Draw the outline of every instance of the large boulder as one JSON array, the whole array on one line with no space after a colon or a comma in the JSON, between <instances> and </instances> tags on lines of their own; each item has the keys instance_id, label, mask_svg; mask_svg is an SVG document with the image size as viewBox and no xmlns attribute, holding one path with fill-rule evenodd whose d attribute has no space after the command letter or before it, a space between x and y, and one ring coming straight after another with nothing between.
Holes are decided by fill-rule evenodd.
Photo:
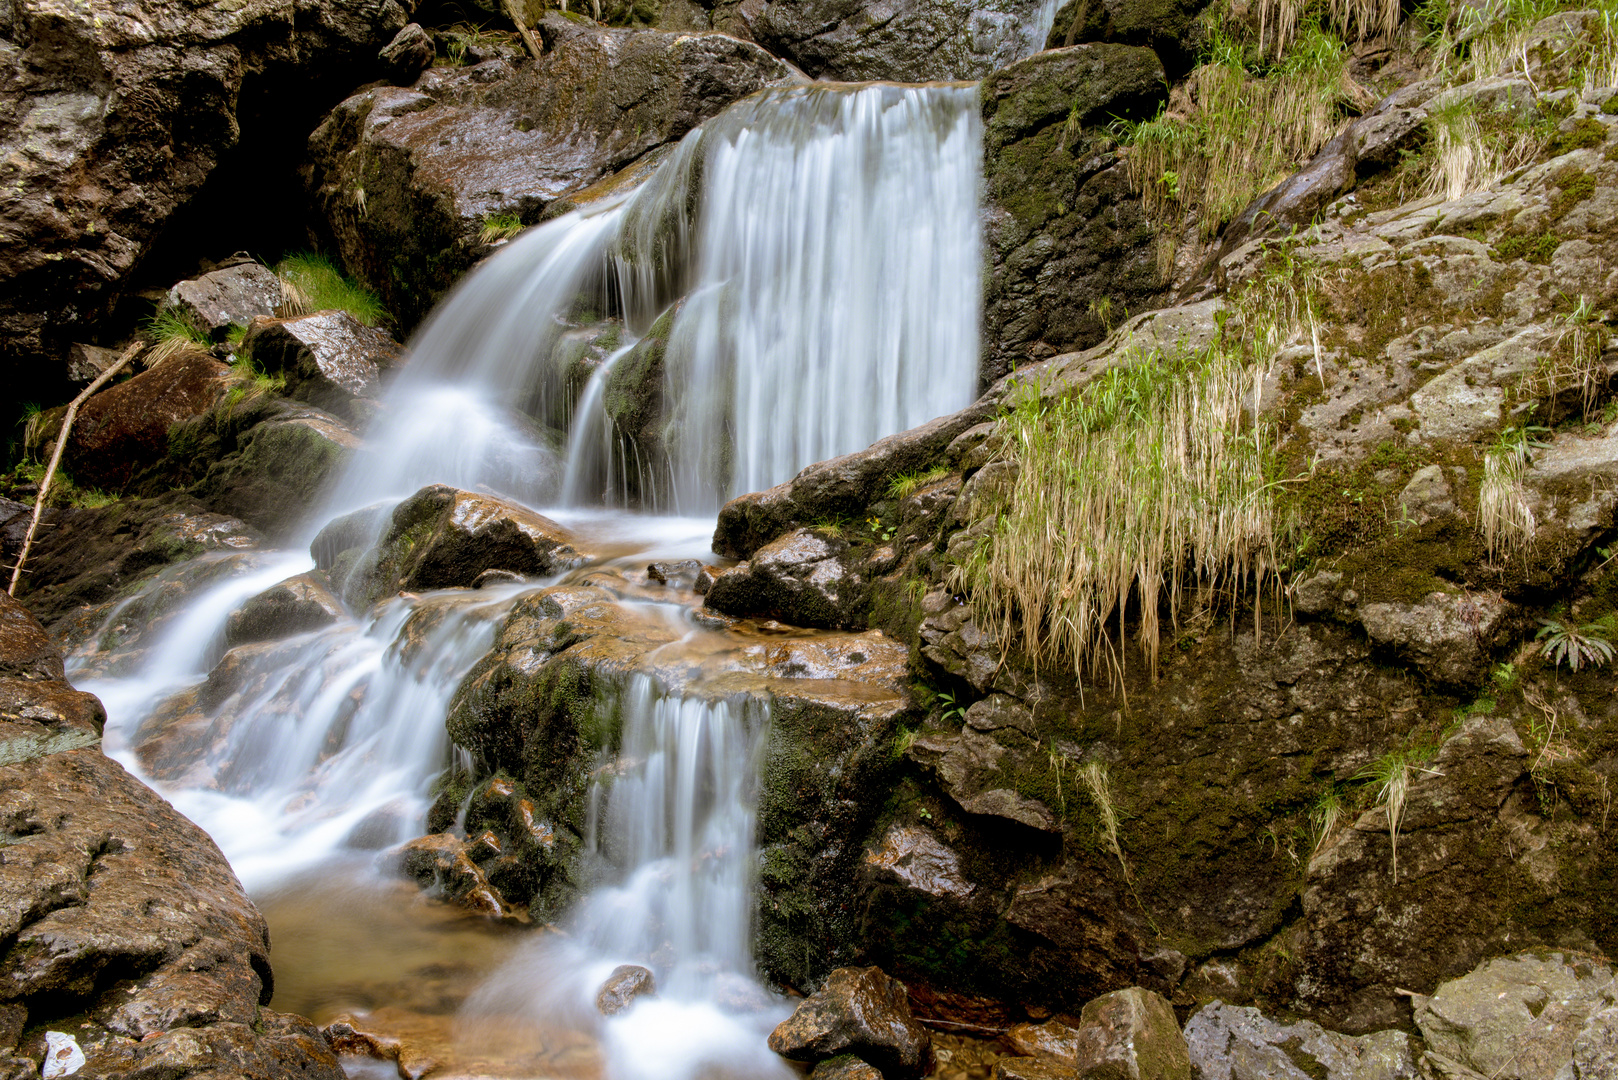
<instances>
[{"instance_id":1,"label":"large boulder","mask_svg":"<svg viewBox=\"0 0 1618 1080\"><path fill-rule=\"evenodd\" d=\"M1137 0L1067 0L1055 13L1045 47L1058 48L1082 43L1109 42L1148 47L1155 51L1172 77L1179 78L1188 71L1202 43L1203 35L1199 17L1208 4L1207 0L1154 0L1142 3Z\"/></svg>"},{"instance_id":2,"label":"large boulder","mask_svg":"<svg viewBox=\"0 0 1618 1080\"><path fill-rule=\"evenodd\" d=\"M1106 994L1086 1004L1075 1028L1054 1020L1042 1025L1017 1025L1007 1036L1012 1046L1028 1056L1058 1063L1079 1080L1191 1080L1193 1073L1186 1043L1169 1002L1154 992L1135 987Z\"/></svg>"},{"instance_id":3,"label":"large boulder","mask_svg":"<svg viewBox=\"0 0 1618 1080\"><path fill-rule=\"evenodd\" d=\"M1441 984L1432 996L1418 999L1413 1016L1426 1042L1429 1063L1441 1067L1457 1064L1482 1075L1503 1080L1552 1080L1574 1060L1575 1043L1593 1016L1618 1005L1618 988L1610 964L1593 956L1541 949L1489 961L1467 975Z\"/></svg>"},{"instance_id":4,"label":"large boulder","mask_svg":"<svg viewBox=\"0 0 1618 1080\"><path fill-rule=\"evenodd\" d=\"M930 1072L933 1062L931 1039L927 1029L913 1019L906 987L875 967L841 968L832 972L820 989L799 1004L794 1013L770 1034L770 1049L795 1061L819 1061L852 1052L894 1080L913 1080Z\"/></svg>"},{"instance_id":5,"label":"large boulder","mask_svg":"<svg viewBox=\"0 0 1618 1080\"><path fill-rule=\"evenodd\" d=\"M201 472L191 492L211 509L236 516L277 540L294 537L329 483L360 444L357 436L339 418L311 406L278 399L264 403L262 419L240 428L217 409L191 433L199 436L200 449L192 463ZM171 454L177 449L177 440L171 437Z\"/></svg>"},{"instance_id":6,"label":"large boulder","mask_svg":"<svg viewBox=\"0 0 1618 1080\"><path fill-rule=\"evenodd\" d=\"M843 629L863 627L867 584L863 574L845 559L850 544L805 528L781 537L755 552L751 560L718 574L706 593L706 606L728 614L769 616L800 627Z\"/></svg>"},{"instance_id":7,"label":"large boulder","mask_svg":"<svg viewBox=\"0 0 1618 1080\"><path fill-rule=\"evenodd\" d=\"M547 43L544 58L536 64L506 53L466 68L431 68L412 88L378 87L339 104L310 138L305 180L342 259L406 325L414 325L485 249L479 235L490 215L509 215L531 224L565 192L585 187L674 141L737 99L789 75L786 66L756 45L721 35L609 30L550 15L540 27Z\"/></svg>"},{"instance_id":8,"label":"large boulder","mask_svg":"<svg viewBox=\"0 0 1618 1080\"><path fill-rule=\"evenodd\" d=\"M61 349L112 306L178 210L190 203L261 115L298 116L363 78L377 51L409 20L398 0L313 0L295 5L195 5L158 0L126 4L103 0L67 5L48 0L25 0L0 10L0 57L8 104L0 123L0 158L6 161L0 228L8 242L0 266L0 377L25 399L39 397L65 374L58 366Z\"/></svg>"},{"instance_id":9,"label":"large boulder","mask_svg":"<svg viewBox=\"0 0 1618 1080\"><path fill-rule=\"evenodd\" d=\"M1093 44L1046 51L993 73L980 89L984 122L987 237L990 255L984 318L985 341L992 343L983 360L986 378L999 378L1015 366L1099 342L1107 331L1105 312L1139 311L1158 305L1167 283L1157 263L1156 230L1144 215L1121 160L1109 146L1104 127L1115 117L1148 116L1164 97L1164 70L1152 50L1127 45Z\"/></svg>"},{"instance_id":10,"label":"large boulder","mask_svg":"<svg viewBox=\"0 0 1618 1080\"><path fill-rule=\"evenodd\" d=\"M906 82L978 79L1043 47L1039 16L1041 5L1033 0L976 0L966 7L954 7L932 0L766 0L761 5L740 4L740 11L753 38L814 77L849 82L874 80Z\"/></svg>"},{"instance_id":11,"label":"large boulder","mask_svg":"<svg viewBox=\"0 0 1618 1080\"><path fill-rule=\"evenodd\" d=\"M0 681L0 825L5 831L5 859L0 864L0 937L9 943L0 963L0 1063L16 1076L36 1076L48 1052L79 1062L85 1076L161 1075L174 1078L246 1074L271 1080L339 1080L344 1075L333 1052L308 1020L267 1010L273 990L268 929L211 839L95 746L103 713L95 699L54 678ZM0 638L0 668L34 666L40 629L8 598L0 597L0 616L27 632ZM38 738L36 730L54 726L55 738Z\"/></svg>"},{"instance_id":12,"label":"large boulder","mask_svg":"<svg viewBox=\"0 0 1618 1080\"><path fill-rule=\"evenodd\" d=\"M332 624L345 616L346 612L321 575L314 571L289 578L250 598L228 616L225 628L226 648L249 642L275 639L319 629Z\"/></svg>"},{"instance_id":13,"label":"large boulder","mask_svg":"<svg viewBox=\"0 0 1618 1080\"><path fill-rule=\"evenodd\" d=\"M82 405L71 431L64 460L77 484L115 492L124 488L139 471L160 461L167 453L170 427L206 412L225 391L223 380L229 369L206 353L187 350L125 381L99 391Z\"/></svg>"}]
</instances>

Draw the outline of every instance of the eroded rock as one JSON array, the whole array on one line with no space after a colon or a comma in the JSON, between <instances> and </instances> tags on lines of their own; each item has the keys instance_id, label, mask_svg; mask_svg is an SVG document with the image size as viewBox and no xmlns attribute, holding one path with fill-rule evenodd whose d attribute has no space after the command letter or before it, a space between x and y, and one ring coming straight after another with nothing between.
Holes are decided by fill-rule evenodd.
<instances>
[{"instance_id":1,"label":"eroded rock","mask_svg":"<svg viewBox=\"0 0 1618 1080\"><path fill-rule=\"evenodd\" d=\"M1498 630L1510 607L1497 592L1457 593L1433 592L1418 603L1376 603L1361 605L1358 615L1372 641L1392 649L1403 659L1415 664L1424 674L1438 682L1462 686L1474 684L1481 678Z\"/></svg>"},{"instance_id":2,"label":"eroded rock","mask_svg":"<svg viewBox=\"0 0 1618 1080\"><path fill-rule=\"evenodd\" d=\"M612 971L597 993L595 1001L597 1010L604 1016L613 1016L630 1007L638 997L654 996L656 992L655 979L652 972L644 967L636 965L621 965Z\"/></svg>"}]
</instances>

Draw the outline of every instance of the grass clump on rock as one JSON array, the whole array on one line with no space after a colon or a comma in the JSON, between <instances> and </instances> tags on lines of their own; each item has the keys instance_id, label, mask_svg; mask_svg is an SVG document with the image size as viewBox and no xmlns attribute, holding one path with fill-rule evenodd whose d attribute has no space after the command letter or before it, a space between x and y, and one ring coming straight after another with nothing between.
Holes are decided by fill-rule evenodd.
<instances>
[{"instance_id":1,"label":"grass clump on rock","mask_svg":"<svg viewBox=\"0 0 1618 1080\"><path fill-rule=\"evenodd\" d=\"M1194 212L1203 237L1210 237L1258 195L1294 172L1339 131L1345 119L1344 104L1368 102L1368 94L1348 77L1344 42L1315 22L1306 23L1287 55L1275 64L1250 63L1250 49L1228 33L1216 33L1203 61L1188 79L1190 113L1177 113L1166 107L1151 121L1115 124L1131 180L1153 217L1174 219L1183 211Z\"/></svg>"},{"instance_id":2,"label":"grass clump on rock","mask_svg":"<svg viewBox=\"0 0 1618 1080\"><path fill-rule=\"evenodd\" d=\"M185 310L169 307L159 307L143 326L143 334L152 344L144 359L147 368L154 367L176 357L189 352L207 352L213 344L207 333Z\"/></svg>"},{"instance_id":3,"label":"grass clump on rock","mask_svg":"<svg viewBox=\"0 0 1618 1080\"><path fill-rule=\"evenodd\" d=\"M283 297L282 310L285 315L293 316L328 310L345 311L366 326L375 326L387 319L388 315L377 295L347 278L328 258L312 253L302 253L286 257L274 268L281 282Z\"/></svg>"},{"instance_id":4,"label":"grass clump on rock","mask_svg":"<svg viewBox=\"0 0 1618 1080\"><path fill-rule=\"evenodd\" d=\"M997 511L992 530L952 572L952 587L969 593L981 623L1035 659L1070 665L1077 675L1105 673L1121 687L1125 670L1125 615L1133 616L1149 670L1155 675L1163 611L1175 623L1191 589L1235 589L1277 580L1277 512L1267 475L1275 458L1269 425L1254 419L1254 369L1237 351L1218 343L1202 350L1156 350L1113 368L1076 393L1050 399L1029 388L1003 421L1007 458L1017 466L1015 479Z\"/></svg>"}]
</instances>

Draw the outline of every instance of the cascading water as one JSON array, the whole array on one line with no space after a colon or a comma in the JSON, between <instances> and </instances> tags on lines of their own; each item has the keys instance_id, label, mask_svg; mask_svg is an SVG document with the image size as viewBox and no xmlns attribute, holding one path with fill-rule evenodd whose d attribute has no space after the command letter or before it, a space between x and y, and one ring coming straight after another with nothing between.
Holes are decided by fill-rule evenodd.
<instances>
[{"instance_id":1,"label":"cascading water","mask_svg":"<svg viewBox=\"0 0 1618 1080\"><path fill-rule=\"evenodd\" d=\"M429 482L490 490L531 506L572 503L546 512L581 535L608 531L617 566L574 571L569 581L663 558L705 558L713 519L655 519L583 509L601 496L638 499L643 507L712 512L727 495L784 481L802 467L966 405L975 393L980 295L978 103L972 85L804 87L761 93L691 134L638 192L565 215L525 234L467 278L414 338L411 362L390 387L372 431L306 535L338 513L398 501ZM446 764L445 716L451 699L519 597L552 581L397 597L315 632L235 647L215 666L227 616L250 596L311 564L301 550L199 592L147 649L140 676L85 678L110 667L91 644L72 664L109 707L109 748L159 783L180 808L212 832L252 890L338 864L363 874L373 851L419 834L433 779ZM762 1041L783 1007L753 981L750 936L753 800L769 698L637 675L620 685L623 726L616 780L596 793L603 811L595 842L609 878L578 907L567 944L551 939L520 957L473 999L470 1018L572 1016L598 1034L614 1080L730 1072L765 1078L783 1072ZM602 975L624 961L654 969L661 994L603 1022L588 1004ZM690 589L659 608L672 642L696 636ZM616 420L631 390L661 403L659 415L630 432ZM737 640L709 633L723 669Z\"/></svg>"}]
</instances>

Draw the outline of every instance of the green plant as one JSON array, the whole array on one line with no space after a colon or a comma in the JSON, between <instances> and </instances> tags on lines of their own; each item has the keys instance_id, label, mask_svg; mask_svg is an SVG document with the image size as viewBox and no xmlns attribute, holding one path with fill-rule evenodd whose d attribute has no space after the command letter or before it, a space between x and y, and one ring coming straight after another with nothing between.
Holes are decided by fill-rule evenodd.
<instances>
[{"instance_id":1,"label":"green plant","mask_svg":"<svg viewBox=\"0 0 1618 1080\"><path fill-rule=\"evenodd\" d=\"M966 709L966 705L958 700L954 694L947 692L940 692L935 695L935 701L942 705L940 719L946 723L950 723L961 720L964 716Z\"/></svg>"},{"instance_id":2,"label":"green plant","mask_svg":"<svg viewBox=\"0 0 1618 1080\"><path fill-rule=\"evenodd\" d=\"M388 318L387 313L376 295L345 277L329 259L312 253L289 255L274 268L281 282L283 298L280 310L287 315L298 315L327 310L344 310L366 326L375 326Z\"/></svg>"},{"instance_id":3,"label":"green plant","mask_svg":"<svg viewBox=\"0 0 1618 1080\"><path fill-rule=\"evenodd\" d=\"M145 362L148 367L154 367L187 352L207 351L213 344L207 333L188 312L178 308L160 305L143 325L143 333L153 345L146 355Z\"/></svg>"},{"instance_id":4,"label":"green plant","mask_svg":"<svg viewBox=\"0 0 1618 1080\"><path fill-rule=\"evenodd\" d=\"M871 536L880 543L888 543L896 533L896 527L886 524L878 517L872 515L866 522Z\"/></svg>"},{"instance_id":5,"label":"green plant","mask_svg":"<svg viewBox=\"0 0 1618 1080\"><path fill-rule=\"evenodd\" d=\"M948 467L941 465L921 472L902 474L893 478L889 485L889 496L898 499L904 499L921 488L941 480L951 473Z\"/></svg>"},{"instance_id":6,"label":"green plant","mask_svg":"<svg viewBox=\"0 0 1618 1080\"><path fill-rule=\"evenodd\" d=\"M1438 775L1434 770L1423 768L1421 762L1431 756L1431 749L1408 749L1390 752L1369 765L1359 774L1359 778L1369 780L1378 786L1376 800L1387 816L1390 841L1392 876L1395 883L1398 877L1397 858L1398 831L1403 819L1414 774L1421 772Z\"/></svg>"},{"instance_id":7,"label":"green plant","mask_svg":"<svg viewBox=\"0 0 1618 1080\"><path fill-rule=\"evenodd\" d=\"M1520 676L1515 664L1510 662L1503 662L1496 665L1490 676L1490 680L1496 691L1501 694L1511 693L1517 687Z\"/></svg>"},{"instance_id":8,"label":"green plant","mask_svg":"<svg viewBox=\"0 0 1618 1080\"><path fill-rule=\"evenodd\" d=\"M1130 178L1152 216L1173 219L1188 208L1195 213L1203 236L1209 237L1256 196L1293 172L1337 133L1345 119L1345 104L1368 105L1370 96L1347 76L1344 42L1310 18L1297 31L1293 45L1282 60L1259 71L1248 66L1245 48L1222 28L1213 32L1201 63L1186 82L1193 106L1189 115L1168 112L1166 105L1153 120L1141 122L1115 121L1113 131L1120 143Z\"/></svg>"},{"instance_id":9,"label":"green plant","mask_svg":"<svg viewBox=\"0 0 1618 1080\"><path fill-rule=\"evenodd\" d=\"M1344 808L1344 801L1341 791L1334 786L1330 788L1321 796L1310 810L1309 814L1314 841L1311 851L1311 860L1317 855L1335 830L1341 818Z\"/></svg>"},{"instance_id":10,"label":"green plant","mask_svg":"<svg viewBox=\"0 0 1618 1080\"><path fill-rule=\"evenodd\" d=\"M249 355L238 355L224 378L226 392L220 406L222 415L229 417L251 404L264 398L282 393L285 389L285 378L280 375L270 375L264 372L261 365Z\"/></svg>"},{"instance_id":11,"label":"green plant","mask_svg":"<svg viewBox=\"0 0 1618 1080\"><path fill-rule=\"evenodd\" d=\"M1485 453L1483 478L1479 488L1478 525L1490 557L1495 558L1523 550L1532 544L1537 530L1537 520L1528 502L1522 476L1530 460L1531 448L1548 445L1538 438L1549 430L1539 426L1514 427L1502 431L1494 446Z\"/></svg>"},{"instance_id":12,"label":"green plant","mask_svg":"<svg viewBox=\"0 0 1618 1080\"><path fill-rule=\"evenodd\" d=\"M514 238L523 230L524 225L516 214L491 214L484 217L478 241L482 244L489 244Z\"/></svg>"},{"instance_id":13,"label":"green plant","mask_svg":"<svg viewBox=\"0 0 1618 1080\"><path fill-rule=\"evenodd\" d=\"M1540 620L1541 628L1534 638L1541 643L1541 655L1557 666L1565 664L1575 673L1585 666L1601 666L1612 660L1615 650L1610 637L1618 632L1618 616L1610 613L1597 621L1578 626L1565 621L1544 619Z\"/></svg>"}]
</instances>

